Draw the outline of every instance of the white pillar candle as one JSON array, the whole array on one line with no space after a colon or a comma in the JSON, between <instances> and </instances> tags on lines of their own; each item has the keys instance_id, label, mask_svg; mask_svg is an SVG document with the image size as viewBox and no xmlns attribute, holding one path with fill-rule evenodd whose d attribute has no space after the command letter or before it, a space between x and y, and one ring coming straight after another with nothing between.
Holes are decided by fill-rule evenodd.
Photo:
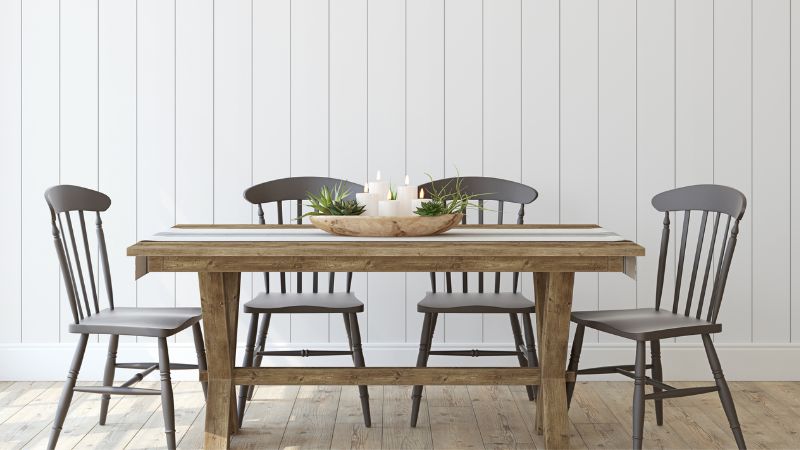
<instances>
[{"instance_id":1,"label":"white pillar candle","mask_svg":"<svg viewBox=\"0 0 800 450\"><path fill-rule=\"evenodd\" d=\"M401 215L399 202L395 200L391 200L391 194L387 194L387 199L378 201L378 215L384 217L393 217Z\"/></svg>"},{"instance_id":2,"label":"white pillar candle","mask_svg":"<svg viewBox=\"0 0 800 450\"><path fill-rule=\"evenodd\" d=\"M416 215L416 210L420 207L421 207L424 202L427 202L431 200L429 199L422 198L424 197L424 193L423 189L419 189L419 198L412 199L411 202L411 207L412 215Z\"/></svg>"},{"instance_id":3,"label":"white pillar candle","mask_svg":"<svg viewBox=\"0 0 800 450\"><path fill-rule=\"evenodd\" d=\"M361 216L378 216L378 199L377 195L367 191L369 190L365 185L365 192L361 193L356 193L356 198L357 202L365 207L365 209Z\"/></svg>"},{"instance_id":4,"label":"white pillar candle","mask_svg":"<svg viewBox=\"0 0 800 450\"><path fill-rule=\"evenodd\" d=\"M405 215L409 216L414 214L411 205L412 200L416 199L417 193L417 186L413 186L409 185L409 178L406 174L405 181L405 185L397 187L397 200L399 204L401 215Z\"/></svg>"},{"instance_id":5,"label":"white pillar candle","mask_svg":"<svg viewBox=\"0 0 800 450\"><path fill-rule=\"evenodd\" d=\"M368 192L377 195L377 199L381 199L385 198L390 189L389 181L381 181L381 174L379 170L377 172L376 180L368 182Z\"/></svg>"}]
</instances>

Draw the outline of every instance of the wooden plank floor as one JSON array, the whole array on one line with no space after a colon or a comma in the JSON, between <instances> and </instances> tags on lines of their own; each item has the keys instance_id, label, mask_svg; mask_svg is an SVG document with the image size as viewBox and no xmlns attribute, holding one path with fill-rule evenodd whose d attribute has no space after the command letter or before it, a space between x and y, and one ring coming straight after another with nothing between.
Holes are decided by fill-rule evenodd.
<instances>
[{"instance_id":1,"label":"wooden plank floor","mask_svg":"<svg viewBox=\"0 0 800 450\"><path fill-rule=\"evenodd\" d=\"M409 428L410 386L370 387L373 428L363 427L357 388L353 387L312 386L258 387L253 402L249 403L244 429L232 439L232 448L395 449L532 449L544 447L542 437L530 432L536 405L528 401L523 387L491 386L432 386L425 390L417 428ZM147 449L164 447L163 423L158 396L113 397L106 426L98 426L99 399L97 395L76 393L58 448ZM731 385L747 443L752 448L797 449L800 445L800 383L782 382L740 382ZM576 448L601 448L622 449L630 447L632 382L581 382L576 389L570 416L571 445ZM734 442L716 394L665 401L665 426L656 427L652 403L647 404L644 447L665 449L694 448L710 449L735 448ZM0 382L0 448L45 448L61 384L50 382ZM192 449L201 448L204 416L202 391L198 382L181 382L175 384L176 428L180 448ZM142 387L158 388L157 382L143 382Z\"/></svg>"}]
</instances>

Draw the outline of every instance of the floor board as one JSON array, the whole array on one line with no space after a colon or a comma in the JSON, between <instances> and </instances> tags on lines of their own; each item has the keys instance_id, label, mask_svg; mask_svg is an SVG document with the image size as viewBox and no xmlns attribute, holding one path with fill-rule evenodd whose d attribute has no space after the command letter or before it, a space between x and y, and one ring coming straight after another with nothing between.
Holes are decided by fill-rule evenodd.
<instances>
[{"instance_id":1,"label":"floor board","mask_svg":"<svg viewBox=\"0 0 800 450\"><path fill-rule=\"evenodd\" d=\"M243 429L232 439L232 449L316 448L321 449L453 449L457 448L516 449L542 449L545 443L532 427L536 409L522 386L430 386L425 388L417 428L409 428L411 386L370 386L371 429L364 426L357 387L349 386L261 386L256 389L253 401L248 403ZM107 425L97 425L100 401L97 395L76 393L57 448L143 449L164 447L163 420L158 396L112 397ZM800 448L800 382L737 382L731 386L746 440L751 448ZM569 428L572 448L626 448L630 447L632 382L580 382L576 388L570 415ZM645 448L672 449L693 448L716 449L734 448L735 444L717 395L711 394L664 401L665 423L661 428L656 425L652 402L648 402L645 420ZM0 448L45 448L62 384L50 382L1 382L0 387ZM175 382L176 433L180 448L195 449L203 447L204 399L199 382ZM158 382L142 382L140 387L158 388ZM695 385L691 383L672 383L680 388Z\"/></svg>"}]
</instances>

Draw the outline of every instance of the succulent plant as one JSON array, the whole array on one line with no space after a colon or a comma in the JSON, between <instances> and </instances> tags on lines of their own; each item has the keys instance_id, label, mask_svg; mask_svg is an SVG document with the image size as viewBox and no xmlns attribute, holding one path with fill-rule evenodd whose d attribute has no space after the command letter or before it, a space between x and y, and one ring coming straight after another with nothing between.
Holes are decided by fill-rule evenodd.
<instances>
[{"instance_id":1,"label":"succulent plant","mask_svg":"<svg viewBox=\"0 0 800 450\"><path fill-rule=\"evenodd\" d=\"M462 191L462 181L460 177L456 177L454 184L451 189L449 182L438 188L433 182L431 186L429 193L431 199L423 203L413 212L420 216L437 216L451 214L463 213L469 208L485 209L472 201L477 198L482 194L467 194ZM433 181L431 176L428 174L429 179Z\"/></svg>"},{"instance_id":2,"label":"succulent plant","mask_svg":"<svg viewBox=\"0 0 800 450\"><path fill-rule=\"evenodd\" d=\"M318 194L308 193L308 200L312 210L304 214L303 217L310 216L319 216L328 215L343 216L360 215L365 211L365 206L360 204L354 199L348 199L351 193L348 189L344 189L341 183L331 189L324 185Z\"/></svg>"}]
</instances>

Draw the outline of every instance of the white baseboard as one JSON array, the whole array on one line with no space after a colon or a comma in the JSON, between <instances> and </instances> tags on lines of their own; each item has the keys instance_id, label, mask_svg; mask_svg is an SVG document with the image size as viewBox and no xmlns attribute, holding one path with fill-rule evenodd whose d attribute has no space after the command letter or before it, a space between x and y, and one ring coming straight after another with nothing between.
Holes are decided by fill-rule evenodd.
<instances>
[{"instance_id":1,"label":"white baseboard","mask_svg":"<svg viewBox=\"0 0 800 450\"><path fill-rule=\"evenodd\" d=\"M718 343L717 348L728 381L800 381L800 344L736 344ZM64 380L74 349L74 344L0 344L0 381L26 380ZM703 346L698 343L662 343L662 354L665 379L677 381L712 380ZM372 366L414 366L419 345L411 343L366 343L364 347L366 363ZM581 358L581 367L617 364L633 364L633 345L627 343L585 343ZM431 357L430 366L515 366L517 360L512 357ZM85 381L101 380L106 352L106 344L89 343L79 378ZM310 358L266 357L263 365L300 366L351 366L350 357L343 356ZM120 343L118 362L141 362L157 360L157 349L154 343ZM195 362L195 353L191 343L172 343L169 348L172 362ZM438 344L436 348L451 348L507 349L509 345L467 344ZM174 380L195 380L195 371L180 371L173 374ZM342 349L342 344L304 344L303 348L326 349ZM132 374L129 370L118 370L118 377L125 380ZM585 379L622 379L623 377L606 376ZM274 348L301 348L296 345L275 345Z\"/></svg>"}]
</instances>

